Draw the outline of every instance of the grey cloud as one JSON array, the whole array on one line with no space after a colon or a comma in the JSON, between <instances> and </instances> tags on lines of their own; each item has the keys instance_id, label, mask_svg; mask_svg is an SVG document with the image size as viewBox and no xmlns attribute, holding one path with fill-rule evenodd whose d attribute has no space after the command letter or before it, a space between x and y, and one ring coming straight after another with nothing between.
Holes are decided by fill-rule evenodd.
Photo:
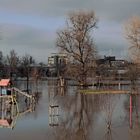
<instances>
[{"instance_id":1,"label":"grey cloud","mask_svg":"<svg viewBox=\"0 0 140 140\"><path fill-rule=\"evenodd\" d=\"M8 52L12 49L16 50L16 52L20 55L26 54L27 53L33 55L36 59L44 62L47 61L47 56L52 52L54 52L55 48L55 34L49 31L38 30L30 27L21 26L11 25L7 25L3 26L2 34L1 47L1 51L5 54L10 53Z\"/></svg>"},{"instance_id":2,"label":"grey cloud","mask_svg":"<svg viewBox=\"0 0 140 140\"><path fill-rule=\"evenodd\" d=\"M129 18L134 15L140 15L139 4L140 6L140 1L136 1L138 0L134 1L130 0L131 1L127 0L124 0L120 1L113 1L112 5L110 2L109 5L104 6L107 8L105 9L104 9L106 18L110 19L108 20L120 21L125 20ZM103 16L103 13L102 14Z\"/></svg>"},{"instance_id":3,"label":"grey cloud","mask_svg":"<svg viewBox=\"0 0 140 140\"><path fill-rule=\"evenodd\" d=\"M20 44L29 46L34 47L41 45L39 44L44 45L46 45L48 41L52 40L53 36L54 37L52 34L52 39L50 35L51 33L49 30L48 32L46 31L40 30L29 27L21 26L17 27L14 25L8 25L8 27L5 26L7 25L3 26L2 34L3 38L2 41L6 43L13 44L15 44L20 45Z\"/></svg>"},{"instance_id":4,"label":"grey cloud","mask_svg":"<svg viewBox=\"0 0 140 140\"><path fill-rule=\"evenodd\" d=\"M23 0L0 0L0 8L12 11L19 12L23 14L30 14L39 15L44 17L51 16L65 16L68 12L73 10L82 9L95 10L95 11L99 17L100 18L106 18L114 20L122 20L122 19L130 17L132 15L140 15L139 4L140 6L140 1L138 0Z\"/></svg>"}]
</instances>

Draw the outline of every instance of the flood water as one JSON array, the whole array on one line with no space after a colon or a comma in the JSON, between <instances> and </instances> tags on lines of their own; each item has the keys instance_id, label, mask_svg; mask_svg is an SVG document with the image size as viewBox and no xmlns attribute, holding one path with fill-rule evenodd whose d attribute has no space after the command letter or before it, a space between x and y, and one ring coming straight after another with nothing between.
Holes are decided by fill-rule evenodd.
<instances>
[{"instance_id":1,"label":"flood water","mask_svg":"<svg viewBox=\"0 0 140 140\"><path fill-rule=\"evenodd\" d=\"M0 131L0 140L139 140L140 138L140 95L126 95L114 94L116 95L108 94L99 95L87 94L81 94L76 87L68 87L67 89L59 88L53 84L49 85L47 81L43 81L38 83L38 87L33 83L30 88L34 92L38 91L36 98L36 102L30 111L30 107L25 100L21 101L19 100L24 98L19 98L18 107L21 113L22 114L18 113L18 115L14 114L13 120L14 124L11 128L1 126ZM25 89L26 85L22 82L21 82L16 85L21 89Z\"/></svg>"}]
</instances>

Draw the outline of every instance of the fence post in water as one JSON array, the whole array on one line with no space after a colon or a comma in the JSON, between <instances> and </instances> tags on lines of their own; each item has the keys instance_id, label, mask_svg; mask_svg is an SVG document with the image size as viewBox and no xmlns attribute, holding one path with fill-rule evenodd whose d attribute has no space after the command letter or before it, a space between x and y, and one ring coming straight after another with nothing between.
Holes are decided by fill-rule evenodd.
<instances>
[{"instance_id":1,"label":"fence post in water","mask_svg":"<svg viewBox=\"0 0 140 140\"><path fill-rule=\"evenodd\" d=\"M121 90L121 84L119 80L118 89Z\"/></svg>"},{"instance_id":2,"label":"fence post in water","mask_svg":"<svg viewBox=\"0 0 140 140\"><path fill-rule=\"evenodd\" d=\"M130 95L130 101L129 99L130 105L129 109L130 111L129 115L130 115L129 119L130 125L130 129L132 129L132 95Z\"/></svg>"},{"instance_id":3,"label":"fence post in water","mask_svg":"<svg viewBox=\"0 0 140 140\"><path fill-rule=\"evenodd\" d=\"M61 75L59 78L59 85L60 87L64 87L65 85L65 80Z\"/></svg>"}]
</instances>

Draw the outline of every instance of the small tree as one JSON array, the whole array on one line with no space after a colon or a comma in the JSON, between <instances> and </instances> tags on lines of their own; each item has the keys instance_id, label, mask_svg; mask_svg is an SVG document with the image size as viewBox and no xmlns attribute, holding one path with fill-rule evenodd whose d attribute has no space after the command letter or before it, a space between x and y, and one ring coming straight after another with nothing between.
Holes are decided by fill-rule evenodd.
<instances>
[{"instance_id":1,"label":"small tree","mask_svg":"<svg viewBox=\"0 0 140 140\"><path fill-rule=\"evenodd\" d=\"M37 68L39 67L33 67L32 72L31 70L31 75L35 83L36 91L37 93L38 91L38 82L40 78L41 80L42 74L42 68L41 67Z\"/></svg>"},{"instance_id":2,"label":"small tree","mask_svg":"<svg viewBox=\"0 0 140 140\"><path fill-rule=\"evenodd\" d=\"M21 66L23 75L27 78L27 91L29 94L29 80L31 69L31 65L35 63L35 61L32 56L31 56L27 54L21 58Z\"/></svg>"},{"instance_id":3,"label":"small tree","mask_svg":"<svg viewBox=\"0 0 140 140\"><path fill-rule=\"evenodd\" d=\"M128 67L128 71L127 72L128 78L131 82L131 88L132 90L136 90L136 87L139 74L139 70L136 64L129 64Z\"/></svg>"},{"instance_id":4,"label":"small tree","mask_svg":"<svg viewBox=\"0 0 140 140\"><path fill-rule=\"evenodd\" d=\"M0 51L0 78L4 76L4 60L3 53L4 52Z\"/></svg>"},{"instance_id":5,"label":"small tree","mask_svg":"<svg viewBox=\"0 0 140 140\"><path fill-rule=\"evenodd\" d=\"M94 12L83 12L79 11L81 12L74 12L70 13L66 22L66 28L62 29L61 31L57 32L57 47L59 47L61 51L62 52L67 54L69 62L68 63L66 70L66 74L72 77L73 77L81 83L85 85L87 81L87 77L92 73L91 71L95 65L96 51L95 46L93 42L91 31L96 28L97 20L97 19Z\"/></svg>"},{"instance_id":6,"label":"small tree","mask_svg":"<svg viewBox=\"0 0 140 140\"><path fill-rule=\"evenodd\" d=\"M126 37L128 40L130 44L130 51L131 57L134 63L140 63L140 18L138 17L135 17L131 18L130 21L129 19L127 24L126 22L125 29Z\"/></svg>"},{"instance_id":7,"label":"small tree","mask_svg":"<svg viewBox=\"0 0 140 140\"><path fill-rule=\"evenodd\" d=\"M12 74L16 72L17 68L17 66L19 63L19 58L16 52L14 51L16 50L11 50L9 54L8 56L7 54L7 62L9 66L9 73L11 78L12 78Z\"/></svg>"}]
</instances>

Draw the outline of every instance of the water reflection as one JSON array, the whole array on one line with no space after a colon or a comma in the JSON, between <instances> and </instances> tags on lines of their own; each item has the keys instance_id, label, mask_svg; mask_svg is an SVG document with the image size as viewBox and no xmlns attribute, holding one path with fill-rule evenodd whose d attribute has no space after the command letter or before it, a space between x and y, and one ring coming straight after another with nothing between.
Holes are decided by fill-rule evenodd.
<instances>
[{"instance_id":1,"label":"water reflection","mask_svg":"<svg viewBox=\"0 0 140 140\"><path fill-rule=\"evenodd\" d=\"M115 134L114 130L113 117L113 116L115 108L120 98L120 96L114 97L116 95L107 94L104 96L100 95L100 102L104 103L103 104L101 110L103 113L103 115L102 113L104 120L105 118L105 125L104 123L105 127L105 132L104 139L107 140L113 140L114 132Z\"/></svg>"},{"instance_id":2,"label":"water reflection","mask_svg":"<svg viewBox=\"0 0 140 140\"><path fill-rule=\"evenodd\" d=\"M54 126L52 127L60 125L59 124L59 106L57 101L55 97L57 97L59 93L59 91L56 85L57 85L57 82L55 86L53 83L52 85L50 81L48 82L49 88L48 89L48 93L49 107L48 106L49 110L49 126Z\"/></svg>"},{"instance_id":3,"label":"water reflection","mask_svg":"<svg viewBox=\"0 0 140 140\"><path fill-rule=\"evenodd\" d=\"M68 139L78 140L87 139L89 135L87 134L89 133L88 129L90 129L93 125L92 126L93 122L92 117L94 113L94 112L97 108L95 110L93 99L94 101L94 97L86 96L83 94L76 93L71 95L72 89L62 96L62 94L58 92L58 87L54 87L50 89L50 85L49 88L49 97L50 107L53 103L54 107L61 108L61 116L60 115L59 118L61 117L60 121L59 124L60 122L59 128L54 128L54 133L53 135L54 139L65 139L70 140ZM60 95L61 95L61 97L57 97ZM60 136L60 132L61 134Z\"/></svg>"},{"instance_id":4,"label":"water reflection","mask_svg":"<svg viewBox=\"0 0 140 140\"><path fill-rule=\"evenodd\" d=\"M44 97L48 96L48 105L47 103L48 111L48 118L49 124L47 130L47 136L49 139L66 140L101 140L105 139L109 140L120 139L118 140L131 139L138 139L139 133L137 130L137 138L136 135L136 130L134 129L140 130L135 127L140 125L135 123L139 120L138 116L140 111L139 108L138 110L140 97L136 95L132 97L132 113L130 107L130 95L108 94L100 95L87 95L79 93L77 87L66 87L68 88L59 87L57 81L48 81L48 94L44 95ZM130 120L132 121L133 127L131 128ZM130 119L130 114L132 115L132 119Z\"/></svg>"},{"instance_id":5,"label":"water reflection","mask_svg":"<svg viewBox=\"0 0 140 140\"><path fill-rule=\"evenodd\" d=\"M140 123L139 112L140 114L139 110L140 112L139 106L140 108L139 103L139 101L140 99L138 95L130 95L129 100L130 98L130 101L129 106L130 104L129 110L130 118L129 116L130 122L130 135L131 139L135 140L139 139L140 135Z\"/></svg>"},{"instance_id":6,"label":"water reflection","mask_svg":"<svg viewBox=\"0 0 140 140\"><path fill-rule=\"evenodd\" d=\"M13 123L14 127L13 133L9 132L8 129L0 129L0 139L5 140L9 139L14 140L18 137L22 137L21 140L25 139L28 140L32 139L37 140L44 140L48 139L53 140L125 140L139 140L140 134L140 117L139 119L140 111L140 95L103 94L99 94L95 95L91 94L82 94L77 91L79 91L78 87L73 86L69 86L65 88L59 86L56 81L44 81L42 82L38 82L38 92L35 88L35 98L36 102L33 108L30 106L30 102L24 97L19 96L17 100L18 108L16 104L8 104L7 108L4 109L6 101L3 100L0 105L0 119L5 119L10 127ZM21 116L23 118L18 119L18 123L14 123L17 121L14 121ZM19 107L18 116L17 111ZM34 86L31 87L34 89Z\"/></svg>"},{"instance_id":7,"label":"water reflection","mask_svg":"<svg viewBox=\"0 0 140 140\"><path fill-rule=\"evenodd\" d=\"M83 140L91 140L89 139L101 140L105 139L106 140L111 140L118 139L123 140L125 136L126 138L131 139L132 135L132 132L136 132L137 131L133 130L137 126L133 123L135 122L135 123L139 120L138 117L139 112L138 107L139 106L137 101L140 99L138 95L132 97L136 99L129 100L132 96L133 95L108 94L100 95L89 95L81 94L77 92L79 90L74 90L75 94L70 94L72 91L72 89L66 92L60 99L60 95L58 91L58 87L53 86L55 87L52 88L53 102L60 108L61 108L60 120L60 124L57 128L53 128L53 134L51 138L51 139L70 140ZM131 104L134 104L132 105L132 110L131 108ZM134 116L138 116L135 119ZM133 124L132 128L130 124ZM132 140L135 137L133 136ZM50 100L51 98L49 94ZM129 136L131 133L131 137ZM138 139L138 135L137 138L135 139ZM139 131L138 134L140 134Z\"/></svg>"}]
</instances>

